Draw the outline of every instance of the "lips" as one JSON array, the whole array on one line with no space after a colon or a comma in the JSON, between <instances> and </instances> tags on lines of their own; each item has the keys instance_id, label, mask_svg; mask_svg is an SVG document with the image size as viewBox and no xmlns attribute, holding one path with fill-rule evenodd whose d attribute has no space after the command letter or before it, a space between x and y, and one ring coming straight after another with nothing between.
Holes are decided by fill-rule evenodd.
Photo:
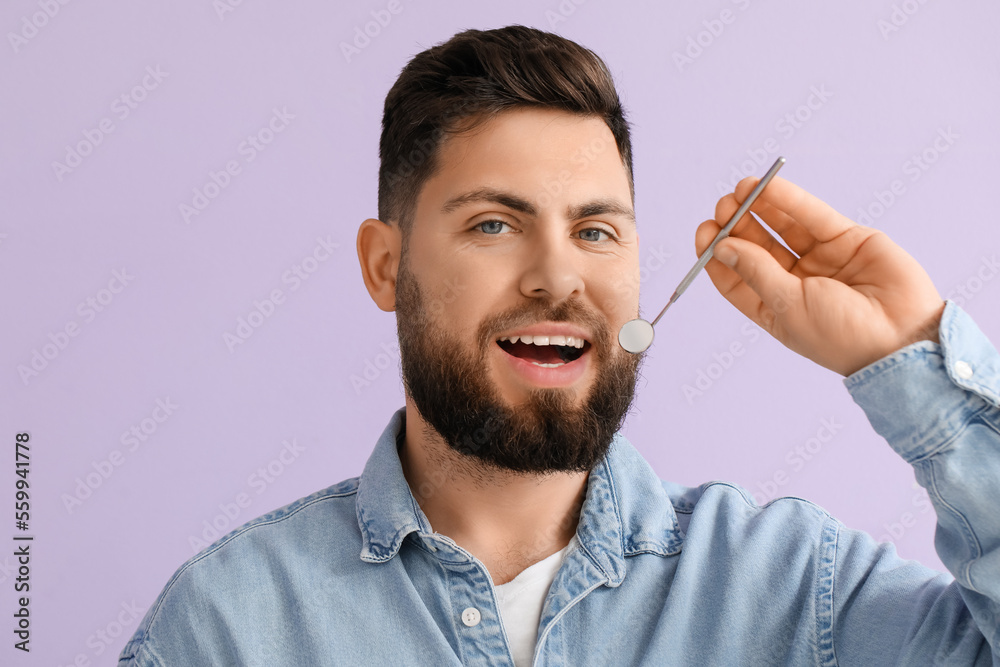
<instances>
[{"instance_id":1,"label":"lips","mask_svg":"<svg viewBox=\"0 0 1000 667\"><path fill-rule=\"evenodd\" d=\"M584 325L587 313L580 313L579 324L560 317L576 313L557 313L558 319L548 319L525 325L515 325L508 329L498 328L493 334L495 358L499 365L501 376L513 381L523 389L554 388L568 388L576 385L590 373L597 328Z\"/></svg>"},{"instance_id":2,"label":"lips","mask_svg":"<svg viewBox=\"0 0 1000 667\"><path fill-rule=\"evenodd\" d=\"M589 365L592 333L578 325L564 321L548 321L499 332L496 343L508 365L522 380L534 385L556 387L574 383L583 375Z\"/></svg>"},{"instance_id":3,"label":"lips","mask_svg":"<svg viewBox=\"0 0 1000 667\"><path fill-rule=\"evenodd\" d=\"M589 349L590 343L581 337L558 334L550 335L540 335L517 334L510 336L503 336L496 342L507 354L545 368L554 368L576 361Z\"/></svg>"}]
</instances>

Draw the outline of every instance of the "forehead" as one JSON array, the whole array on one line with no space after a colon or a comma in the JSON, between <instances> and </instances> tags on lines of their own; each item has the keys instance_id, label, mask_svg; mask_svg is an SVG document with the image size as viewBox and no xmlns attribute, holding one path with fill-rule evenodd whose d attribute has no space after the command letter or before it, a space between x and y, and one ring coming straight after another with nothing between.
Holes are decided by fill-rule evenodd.
<instances>
[{"instance_id":1,"label":"forehead","mask_svg":"<svg viewBox=\"0 0 1000 667\"><path fill-rule=\"evenodd\" d=\"M623 206L631 208L631 195L626 171L610 129L601 118L547 109L518 109L505 112L467 132L450 136L441 144L435 173L423 186L417 202L417 218L440 213L442 205L467 193L486 188L508 192L533 203L540 211L558 202L561 207L583 199L619 200Z\"/></svg>"}]
</instances>

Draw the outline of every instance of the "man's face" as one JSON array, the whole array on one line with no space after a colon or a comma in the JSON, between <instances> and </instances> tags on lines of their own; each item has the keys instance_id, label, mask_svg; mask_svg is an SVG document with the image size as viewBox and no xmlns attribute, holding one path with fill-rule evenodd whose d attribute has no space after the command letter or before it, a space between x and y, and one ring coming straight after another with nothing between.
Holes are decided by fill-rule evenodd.
<instances>
[{"instance_id":1,"label":"man's face","mask_svg":"<svg viewBox=\"0 0 1000 667\"><path fill-rule=\"evenodd\" d=\"M396 304L404 378L408 394L423 418L455 449L505 469L532 472L589 469L601 458L631 403L639 360L616 345L620 325L638 315L638 244L627 177L610 130L602 120L550 110L517 110L506 112L472 132L447 139L439 153L439 170L422 188L397 277Z\"/></svg>"}]
</instances>

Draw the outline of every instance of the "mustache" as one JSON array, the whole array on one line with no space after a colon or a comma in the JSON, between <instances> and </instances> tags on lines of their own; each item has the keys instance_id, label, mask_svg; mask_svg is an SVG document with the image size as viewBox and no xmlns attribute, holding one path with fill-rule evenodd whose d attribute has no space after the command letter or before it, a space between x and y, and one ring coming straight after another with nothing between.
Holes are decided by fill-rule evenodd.
<instances>
[{"instance_id":1,"label":"mustache","mask_svg":"<svg viewBox=\"0 0 1000 667\"><path fill-rule=\"evenodd\" d=\"M605 320L577 299L562 302L556 305L540 300L527 302L485 318L478 328L477 336L480 349L485 352L489 345L493 344L498 334L503 331L544 321L563 322L576 324L591 332L593 338L590 342L601 360L608 354L608 344L611 337L610 328Z\"/></svg>"}]
</instances>

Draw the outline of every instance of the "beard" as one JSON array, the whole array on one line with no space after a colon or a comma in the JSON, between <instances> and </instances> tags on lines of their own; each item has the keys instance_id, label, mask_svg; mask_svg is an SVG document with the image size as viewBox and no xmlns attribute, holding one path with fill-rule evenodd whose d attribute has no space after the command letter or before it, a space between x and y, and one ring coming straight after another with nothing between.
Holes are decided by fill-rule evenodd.
<instances>
[{"instance_id":1,"label":"beard","mask_svg":"<svg viewBox=\"0 0 1000 667\"><path fill-rule=\"evenodd\" d=\"M397 323L404 388L423 419L450 448L489 470L531 474L589 471L605 456L632 403L642 355L633 355L620 349L606 322L578 301L565 301L556 306L539 299L487 318L478 327L475 351L471 352L432 317L415 276L406 268L405 253L397 273L396 296ZM576 391L557 388L541 388L530 391L525 403L514 406L506 404L497 386L488 378L488 355L499 333L541 321L574 322L592 333L589 352L596 358L596 379L587 396L576 405Z\"/></svg>"}]
</instances>

